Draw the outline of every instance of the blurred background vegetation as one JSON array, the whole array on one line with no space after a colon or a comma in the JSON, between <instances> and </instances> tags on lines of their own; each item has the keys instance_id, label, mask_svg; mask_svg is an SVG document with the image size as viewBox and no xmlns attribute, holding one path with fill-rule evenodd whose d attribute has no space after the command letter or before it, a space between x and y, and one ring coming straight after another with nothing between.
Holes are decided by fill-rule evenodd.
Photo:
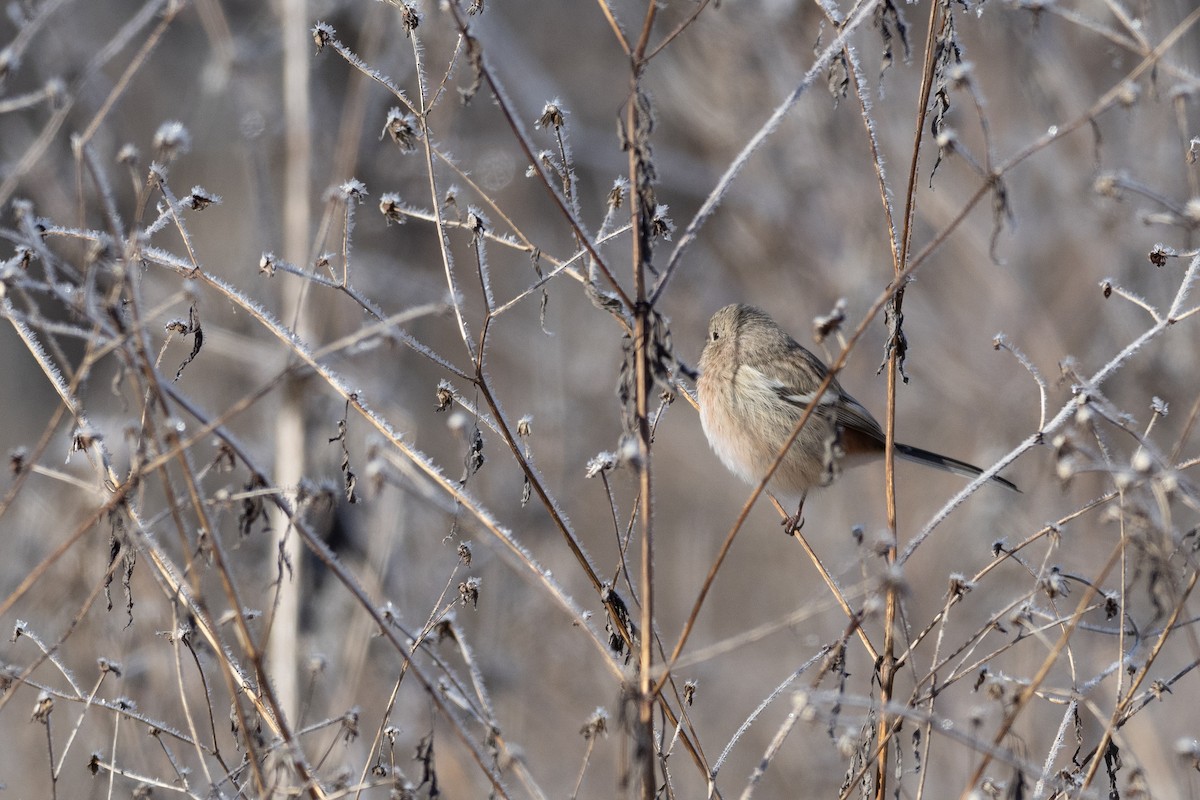
<instances>
[{"instance_id":1,"label":"blurred background vegetation","mask_svg":"<svg viewBox=\"0 0 1200 800\"><path fill-rule=\"evenodd\" d=\"M606 650L605 605L562 533L566 527L637 617L638 464L627 461L590 477L592 459L622 450L623 327L581 282L589 257L528 292L581 246L525 151L569 176L578 217L588 235L628 225L629 193L611 210L610 194L631 171L619 127L631 95L630 61L612 27L636 41L647 9L642 1L457 3L13 0L0 24L1 451L9 455L0 500L0 662L0 783L11 797L285 795L592 797L631 793L633 660ZM910 796L1194 796L1200 789L1195 721L1196 413L1200 387L1197 320L1186 316L1117 360L1187 288L1200 213L1200 28L1186 0L876 4L810 85L802 81L860 5L774 0L660 3L640 84L649 102L656 197L674 229L656 240L651 263L660 270L725 171L797 86L805 91L749 159L684 251L657 303L679 363L695 366L711 313L729 301L758 304L830 361L841 346L812 342L813 320L844 298L849 335L894 278L879 164L899 230L918 133L911 253L924 257L903 299L908 378L895 393L897 439L986 466L1017 450L1005 472L1024 493L983 488L939 524L901 567L888 566L883 466L855 469L807 501L805 533L874 638L881 639L880 603L899 597L898 651L917 643L897 676L889 788ZM695 685L689 706L665 691L696 757L656 717L664 797L720 792L721 797L874 796L875 665L803 550L785 536L764 497L719 571L673 676ZM656 418L652 452L656 630L669 653L748 492L708 450L680 367L671 402ZM897 466L900 551L965 484L958 477ZM881 314L870 320L839 379L883 419L887 328ZM945 117L916 129L931 15L936 13ZM785 678L842 643L845 663L812 665L741 734L738 728ZM599 250L632 295L628 227ZM414 105L411 141L388 133L389 108L405 108L382 75ZM522 297L489 320L481 376L471 361L489 310ZM550 498L525 499L520 454ZM944 617L953 575L979 579ZM309 532L327 542L345 573L302 544ZM788 735L757 784L749 778L783 730ZM1045 412L1036 380L997 333L1046 380ZM276 501L305 526L300 533L269 507ZM314 42L317 22L346 50ZM548 103L562 110L561 128L541 119Z\"/></svg>"}]
</instances>

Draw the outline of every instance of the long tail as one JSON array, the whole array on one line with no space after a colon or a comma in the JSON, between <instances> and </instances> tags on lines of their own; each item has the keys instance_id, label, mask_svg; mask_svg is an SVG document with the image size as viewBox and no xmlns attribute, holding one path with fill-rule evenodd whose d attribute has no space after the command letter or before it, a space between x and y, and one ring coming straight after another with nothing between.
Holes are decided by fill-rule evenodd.
<instances>
[{"instance_id":1,"label":"long tail","mask_svg":"<svg viewBox=\"0 0 1200 800\"><path fill-rule=\"evenodd\" d=\"M911 461L923 464L968 477L977 477L983 472L980 468L963 461L908 445L897 443L895 446L897 455ZM1014 483L994 474L990 479L1013 491L1021 492Z\"/></svg>"}]
</instances>

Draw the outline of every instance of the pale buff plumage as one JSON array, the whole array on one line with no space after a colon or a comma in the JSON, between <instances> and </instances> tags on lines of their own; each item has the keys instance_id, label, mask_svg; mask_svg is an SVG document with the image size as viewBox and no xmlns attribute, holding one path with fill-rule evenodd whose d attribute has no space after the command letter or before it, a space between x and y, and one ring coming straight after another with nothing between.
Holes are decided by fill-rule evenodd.
<instances>
[{"instance_id":1,"label":"pale buff plumage","mask_svg":"<svg viewBox=\"0 0 1200 800\"><path fill-rule=\"evenodd\" d=\"M757 483L764 476L827 373L827 366L780 328L776 322L761 310L745 305L730 305L718 311L709 322L707 342L700 360L699 396L702 426L713 449L730 470L749 483ZM884 433L869 411L843 390L835 378L774 475L770 485L775 492L791 499L802 499L810 487L823 485L836 476L836 467L853 466L884 454ZM897 456L967 476L980 475L980 469L964 462L906 445L896 444ZM1014 490L1016 486L997 476L994 480Z\"/></svg>"}]
</instances>

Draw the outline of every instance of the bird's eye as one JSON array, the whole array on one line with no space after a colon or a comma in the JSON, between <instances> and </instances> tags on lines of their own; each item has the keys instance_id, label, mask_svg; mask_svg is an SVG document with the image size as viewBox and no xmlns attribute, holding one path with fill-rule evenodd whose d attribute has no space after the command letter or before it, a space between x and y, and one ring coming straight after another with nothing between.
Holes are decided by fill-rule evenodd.
<instances>
[{"instance_id":1,"label":"bird's eye","mask_svg":"<svg viewBox=\"0 0 1200 800\"><path fill-rule=\"evenodd\" d=\"M712 341L715 341L719 339L719 335L718 331L714 330L711 333L711 337Z\"/></svg>"}]
</instances>

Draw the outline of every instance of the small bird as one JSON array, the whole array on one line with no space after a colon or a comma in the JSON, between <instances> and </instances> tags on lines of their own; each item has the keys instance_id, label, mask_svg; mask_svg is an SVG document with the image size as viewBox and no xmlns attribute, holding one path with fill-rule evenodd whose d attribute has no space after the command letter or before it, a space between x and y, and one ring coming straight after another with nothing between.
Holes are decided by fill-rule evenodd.
<instances>
[{"instance_id":1,"label":"small bird","mask_svg":"<svg viewBox=\"0 0 1200 800\"><path fill-rule=\"evenodd\" d=\"M828 372L826 364L786 333L767 313L748 305L736 304L719 309L709 322L707 342L701 355L698 391L702 425L709 442L727 468L753 485L763 478ZM829 484L839 467L854 466L884 455L886 437L873 415L833 380L768 484L773 491L792 500L798 498L801 511L809 488ZM895 452L900 457L969 477L979 476L982 470L966 462L896 442ZM1012 490L1019 491L1012 482L993 475L992 480ZM800 513L789 522L799 523Z\"/></svg>"}]
</instances>

